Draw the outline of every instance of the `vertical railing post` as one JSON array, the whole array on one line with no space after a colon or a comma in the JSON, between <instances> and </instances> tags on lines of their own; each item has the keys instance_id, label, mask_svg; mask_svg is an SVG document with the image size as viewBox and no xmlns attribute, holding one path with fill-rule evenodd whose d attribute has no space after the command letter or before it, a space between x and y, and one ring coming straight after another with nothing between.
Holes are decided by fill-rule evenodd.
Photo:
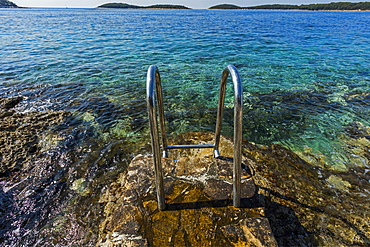
<instances>
[{"instance_id":1,"label":"vertical railing post","mask_svg":"<svg viewBox=\"0 0 370 247\"><path fill-rule=\"evenodd\" d=\"M156 110L154 85L155 83L159 112L161 129L162 137L162 143L164 152L167 145L166 143L164 119L164 115L161 84L160 76L157 68L155 65L151 65L148 70L147 75L147 104L148 112L150 127L150 131L152 148L153 156L153 161L155 169L155 177L157 194L158 206L159 210L164 210L165 208L164 188L163 179L163 172L161 160L160 149L160 145L158 135L157 110Z\"/></svg>"},{"instance_id":2,"label":"vertical railing post","mask_svg":"<svg viewBox=\"0 0 370 247\"><path fill-rule=\"evenodd\" d=\"M221 78L219 98L217 117L216 123L215 138L215 142L214 155L216 158L220 156L219 147L224 104L225 95L226 87L226 81L230 72L232 79L234 87L234 148L233 171L233 203L234 207L240 207L241 191L241 167L242 151L241 153L242 145L242 110L243 102L242 83L238 72L236 68L232 65L228 65L224 70Z\"/></svg>"}]
</instances>

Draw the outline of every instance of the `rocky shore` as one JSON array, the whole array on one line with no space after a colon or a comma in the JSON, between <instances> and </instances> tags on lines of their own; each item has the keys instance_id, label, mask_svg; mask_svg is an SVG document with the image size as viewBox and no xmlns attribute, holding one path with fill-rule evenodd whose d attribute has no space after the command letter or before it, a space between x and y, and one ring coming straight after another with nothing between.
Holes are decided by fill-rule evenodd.
<instances>
[{"instance_id":1,"label":"rocky shore","mask_svg":"<svg viewBox=\"0 0 370 247\"><path fill-rule=\"evenodd\" d=\"M68 112L60 111L51 111L33 112L17 113L13 108L24 99L22 97L8 98L0 97L0 174L6 174L13 171L17 171L23 168L34 157L43 149L43 141L40 137L41 133L54 125L62 122L69 114Z\"/></svg>"},{"instance_id":2,"label":"rocky shore","mask_svg":"<svg viewBox=\"0 0 370 247\"><path fill-rule=\"evenodd\" d=\"M161 212L157 209L152 159L142 151L127 167L116 160L125 143L113 142L101 147L79 146L81 136L86 135L85 131L77 132L72 135L68 130L68 124L62 128L65 133L61 135L59 126L73 116L67 111L18 111L16 107L25 100L21 97L10 98L0 97L0 241L5 246L30 245L35 246L39 243L54 245L61 244L77 246L216 246L370 246L370 215L369 211L370 171L369 165L370 127L356 122L348 124L340 137L347 149L353 153L353 166L345 170L335 170L327 166L322 158L307 150L296 154L278 144L260 145L243 141L243 196L241 208L233 208L231 200L231 186L233 145L230 139L222 137L221 150L222 159L214 159L210 150L172 151L168 159L164 159L165 187L167 210ZM213 133L186 133L176 137L176 143L189 144L212 143ZM124 167L119 174L108 174L113 163ZM92 148L97 150L85 155ZM77 120L83 126L85 121ZM86 157L84 162L78 157Z\"/></svg>"},{"instance_id":3,"label":"rocky shore","mask_svg":"<svg viewBox=\"0 0 370 247\"><path fill-rule=\"evenodd\" d=\"M346 173L338 172L312 165L290 151L278 145L266 146L245 142L243 146L244 190L243 207L239 209L233 208L230 201L231 187L230 179L232 175L231 167L232 143L229 139L222 138L221 151L224 158L220 160L213 159L210 151L205 150L176 152L168 159L164 160L166 196L168 207L166 211L158 211L156 204L153 165L150 157L139 155L131 162L127 172L120 175L118 180L110 185L100 202L106 205L104 210L105 220L101 223L99 246L172 246L176 244L187 246L325 246L367 246L370 242L368 203L364 193L370 189L369 178L366 169L358 168ZM212 134L196 133L188 133L176 138L187 144L193 143L212 142Z\"/></svg>"}]
</instances>

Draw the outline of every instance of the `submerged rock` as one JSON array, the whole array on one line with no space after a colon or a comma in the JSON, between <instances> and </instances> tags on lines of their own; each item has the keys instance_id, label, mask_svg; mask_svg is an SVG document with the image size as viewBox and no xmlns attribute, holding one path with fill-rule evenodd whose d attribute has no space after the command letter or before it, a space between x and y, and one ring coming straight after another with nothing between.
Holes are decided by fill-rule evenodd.
<instances>
[{"instance_id":1,"label":"submerged rock","mask_svg":"<svg viewBox=\"0 0 370 247\"><path fill-rule=\"evenodd\" d=\"M42 132L54 125L62 122L70 113L63 111L50 111L32 112L18 113L12 109L20 102L22 101L22 97L16 97L14 98L0 98L0 174L2 174L20 169L27 164L27 162L38 154L42 147L39 137Z\"/></svg>"},{"instance_id":2,"label":"submerged rock","mask_svg":"<svg viewBox=\"0 0 370 247\"><path fill-rule=\"evenodd\" d=\"M370 162L370 127L363 124L359 122L352 122L346 126L344 131L339 137L341 141L343 141L345 150L351 154L348 162L352 167L356 167L369 168Z\"/></svg>"},{"instance_id":3,"label":"submerged rock","mask_svg":"<svg viewBox=\"0 0 370 247\"><path fill-rule=\"evenodd\" d=\"M7 162L0 162L5 171L0 177L0 246L94 246L96 242L99 223L103 215L102 206L98 201L102 188L114 181L119 173L125 170L130 160L134 157L131 153L137 153L135 144L137 139L111 135L108 141L102 141L101 135L92 124L100 125L102 121L114 119L114 114L122 116L122 111L109 112L104 109L112 109L112 105L100 98L94 98L92 115L98 114L91 124L79 119L77 113L70 116L68 112L58 111L59 107L44 107L42 98L33 100L28 97L24 100L0 98L1 123L7 123L14 120L15 131L0 130L1 136L11 144L16 141L10 135L16 136L13 132L18 131L21 136L29 135L22 143L18 143L10 148L7 143L1 143L1 158L7 159ZM54 89L52 91L75 93L80 86L71 85L71 87ZM31 144L37 152L27 154L25 150ZM12 167L9 162L18 161L17 166ZM22 128L18 129L18 123ZM104 119L100 118L103 114Z\"/></svg>"},{"instance_id":4,"label":"submerged rock","mask_svg":"<svg viewBox=\"0 0 370 247\"><path fill-rule=\"evenodd\" d=\"M259 194L264 195L266 206L266 215L270 222L275 237L281 246L302 246L307 239L313 246L368 246L370 242L370 214L367 209L369 205L370 177L363 168L358 168L344 172L336 171L329 168L315 167L305 161L287 149L279 145L259 146L245 143L244 154L247 158L248 164L255 173L254 179L259 188Z\"/></svg>"}]
</instances>

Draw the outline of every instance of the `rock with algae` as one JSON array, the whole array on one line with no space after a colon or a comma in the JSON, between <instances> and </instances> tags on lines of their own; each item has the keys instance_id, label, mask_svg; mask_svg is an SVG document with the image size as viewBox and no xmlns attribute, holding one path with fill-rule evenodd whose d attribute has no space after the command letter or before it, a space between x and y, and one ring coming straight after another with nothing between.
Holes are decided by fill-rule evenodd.
<instances>
[{"instance_id":1,"label":"rock with algae","mask_svg":"<svg viewBox=\"0 0 370 247\"><path fill-rule=\"evenodd\" d=\"M0 174L9 172L21 169L31 158L36 156L41 151L42 147L39 137L40 134L51 126L62 122L69 113L64 111L51 111L31 112L19 113L12 109L24 99L20 97L9 98L5 97L0 97Z\"/></svg>"},{"instance_id":2,"label":"rock with algae","mask_svg":"<svg viewBox=\"0 0 370 247\"><path fill-rule=\"evenodd\" d=\"M275 237L281 246L302 246L305 241L315 246L370 246L370 214L368 210L370 193L370 177L364 168L357 167L345 172L313 166L285 148L279 145L261 146L245 144L243 151L248 160L248 164L255 173L254 178L259 189L259 193L265 197L266 209L266 215L270 222ZM298 239L303 240L299 245Z\"/></svg>"},{"instance_id":3,"label":"rock with algae","mask_svg":"<svg viewBox=\"0 0 370 247\"><path fill-rule=\"evenodd\" d=\"M157 207L152 157L139 155L133 159L126 173L121 174L118 180L110 185L100 202L105 204L105 219L100 225L100 238L98 246L277 246L262 204L256 192L255 184L248 168L244 167L242 177L242 208L231 207L232 179L232 161L226 158L222 159L214 159L210 157L211 153L202 151L197 155L181 157L176 160L163 158L165 194L167 206L166 211L159 211ZM230 148L230 141L226 147Z\"/></svg>"},{"instance_id":4,"label":"rock with algae","mask_svg":"<svg viewBox=\"0 0 370 247\"><path fill-rule=\"evenodd\" d=\"M352 155L351 156L348 163L352 166L359 167L365 167L369 168L370 162L370 151L369 153L370 147L370 127L363 124L359 122L353 122L347 125L346 125L344 130L339 137L343 141L345 150Z\"/></svg>"}]
</instances>

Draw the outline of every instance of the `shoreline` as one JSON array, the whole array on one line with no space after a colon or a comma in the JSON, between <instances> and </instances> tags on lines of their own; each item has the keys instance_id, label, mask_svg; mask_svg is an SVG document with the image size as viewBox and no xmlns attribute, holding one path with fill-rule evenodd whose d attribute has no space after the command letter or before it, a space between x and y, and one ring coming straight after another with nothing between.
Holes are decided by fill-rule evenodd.
<instances>
[{"instance_id":1,"label":"shoreline","mask_svg":"<svg viewBox=\"0 0 370 247\"><path fill-rule=\"evenodd\" d=\"M187 9L165 8L117 8L95 7L42 7L10 7L4 8L0 7L0 10L11 9L105 9L126 10L200 10L221 11L297 11L318 12L370 12L370 10L316 10L294 9Z\"/></svg>"}]
</instances>

